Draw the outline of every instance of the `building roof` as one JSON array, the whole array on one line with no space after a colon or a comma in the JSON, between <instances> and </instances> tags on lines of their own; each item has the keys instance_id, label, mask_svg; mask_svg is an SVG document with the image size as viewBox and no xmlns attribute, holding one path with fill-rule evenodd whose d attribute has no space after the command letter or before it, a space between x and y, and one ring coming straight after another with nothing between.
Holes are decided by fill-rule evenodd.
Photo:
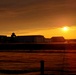
<instances>
[{"instance_id":1,"label":"building roof","mask_svg":"<svg viewBox=\"0 0 76 75\"><path fill-rule=\"evenodd\" d=\"M63 36L55 36L57 37L52 37L51 40L53 42L64 42L65 40Z\"/></svg>"}]
</instances>

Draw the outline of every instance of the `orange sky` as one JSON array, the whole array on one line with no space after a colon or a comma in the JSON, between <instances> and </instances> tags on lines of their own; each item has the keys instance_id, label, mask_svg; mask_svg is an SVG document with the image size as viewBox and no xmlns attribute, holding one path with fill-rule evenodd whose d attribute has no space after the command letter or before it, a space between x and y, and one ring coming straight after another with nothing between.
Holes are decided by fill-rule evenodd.
<instances>
[{"instance_id":1,"label":"orange sky","mask_svg":"<svg viewBox=\"0 0 76 75\"><path fill-rule=\"evenodd\" d=\"M75 32L76 32L76 5L76 0L0 0L0 34L7 35L11 35L12 32L15 32L17 36L18 35L44 35L45 37L60 36L64 36L66 38L76 38ZM63 26L68 26L70 27L69 31L65 32L60 30L60 28L65 27Z\"/></svg>"}]
</instances>

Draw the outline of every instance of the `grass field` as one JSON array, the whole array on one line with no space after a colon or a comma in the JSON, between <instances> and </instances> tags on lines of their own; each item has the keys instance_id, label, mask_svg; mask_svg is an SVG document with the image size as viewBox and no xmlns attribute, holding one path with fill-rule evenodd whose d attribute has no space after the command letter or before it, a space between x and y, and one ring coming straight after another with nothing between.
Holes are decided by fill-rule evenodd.
<instances>
[{"instance_id":1,"label":"grass field","mask_svg":"<svg viewBox=\"0 0 76 75\"><path fill-rule=\"evenodd\" d=\"M0 50L0 71L1 75L9 75L7 74L11 75L9 74L13 75L17 74L18 75L26 75L24 74L29 75L40 75L40 61L43 60L44 60L44 66L45 74L47 75L51 75L51 74L55 75L59 75L63 74L63 75L67 74L65 75L70 74L76 74L76 53L75 53L76 51L74 50L44 50L46 51L42 50L37 51L35 50L34 52L34 50L30 52L31 51L20 51L22 50L17 51L13 50L15 51L9 51L11 52L5 51L7 52L1 52Z\"/></svg>"}]
</instances>

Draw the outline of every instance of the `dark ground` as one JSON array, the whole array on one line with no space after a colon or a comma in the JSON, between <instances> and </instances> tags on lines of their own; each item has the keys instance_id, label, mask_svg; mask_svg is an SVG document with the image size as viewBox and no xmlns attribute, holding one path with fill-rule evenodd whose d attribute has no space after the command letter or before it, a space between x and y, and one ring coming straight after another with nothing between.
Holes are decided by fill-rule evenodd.
<instances>
[{"instance_id":1,"label":"dark ground","mask_svg":"<svg viewBox=\"0 0 76 75\"><path fill-rule=\"evenodd\" d=\"M46 44L31 44L33 45L29 44L30 45L26 44L12 44L14 45L10 44L11 45L7 44L8 45L3 44L3 46L1 43L0 48L0 75L40 75L40 61L43 60L44 62L44 71L46 75L76 75L76 52L75 47L76 49L76 44L48 44L50 45ZM17 48L19 47L20 49Z\"/></svg>"}]
</instances>

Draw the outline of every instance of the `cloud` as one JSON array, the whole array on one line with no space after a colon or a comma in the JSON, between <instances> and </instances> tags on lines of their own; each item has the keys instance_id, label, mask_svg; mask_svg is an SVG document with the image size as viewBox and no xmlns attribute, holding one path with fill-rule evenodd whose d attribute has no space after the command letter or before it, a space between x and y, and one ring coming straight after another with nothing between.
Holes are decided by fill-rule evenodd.
<instances>
[{"instance_id":1,"label":"cloud","mask_svg":"<svg viewBox=\"0 0 76 75\"><path fill-rule=\"evenodd\" d=\"M76 11L74 9L70 9L70 2L69 4L67 0L0 0L0 14L6 16L4 15L14 16L18 16L19 14L19 17L22 13L22 15L25 14L25 16L30 16L31 18L32 14L35 18L37 16L38 18L38 16L42 17L46 15L47 17L47 14L53 16L51 15L55 15L56 13L56 15L66 13L67 11L67 7L68 9L68 13L69 11L69 10ZM74 4L75 7L75 3L73 1L72 6ZM74 1L76 2L75 0Z\"/></svg>"},{"instance_id":2,"label":"cloud","mask_svg":"<svg viewBox=\"0 0 76 75\"><path fill-rule=\"evenodd\" d=\"M60 2L57 2L57 0L48 0L46 1L46 0L2 0L2 1L0 1L0 9L2 9L0 11L2 10L3 11L5 10L5 11L9 11L10 10L11 11L12 10L12 11L19 11L19 10L21 11L21 10L24 10L25 9L25 10L32 10L33 9L33 10L42 9L43 8L43 9L45 8L46 9L46 8L50 8L52 6L52 7L57 7L57 6L61 5ZM59 1L59 0L58 1ZM62 2L62 1L61 1Z\"/></svg>"}]
</instances>

